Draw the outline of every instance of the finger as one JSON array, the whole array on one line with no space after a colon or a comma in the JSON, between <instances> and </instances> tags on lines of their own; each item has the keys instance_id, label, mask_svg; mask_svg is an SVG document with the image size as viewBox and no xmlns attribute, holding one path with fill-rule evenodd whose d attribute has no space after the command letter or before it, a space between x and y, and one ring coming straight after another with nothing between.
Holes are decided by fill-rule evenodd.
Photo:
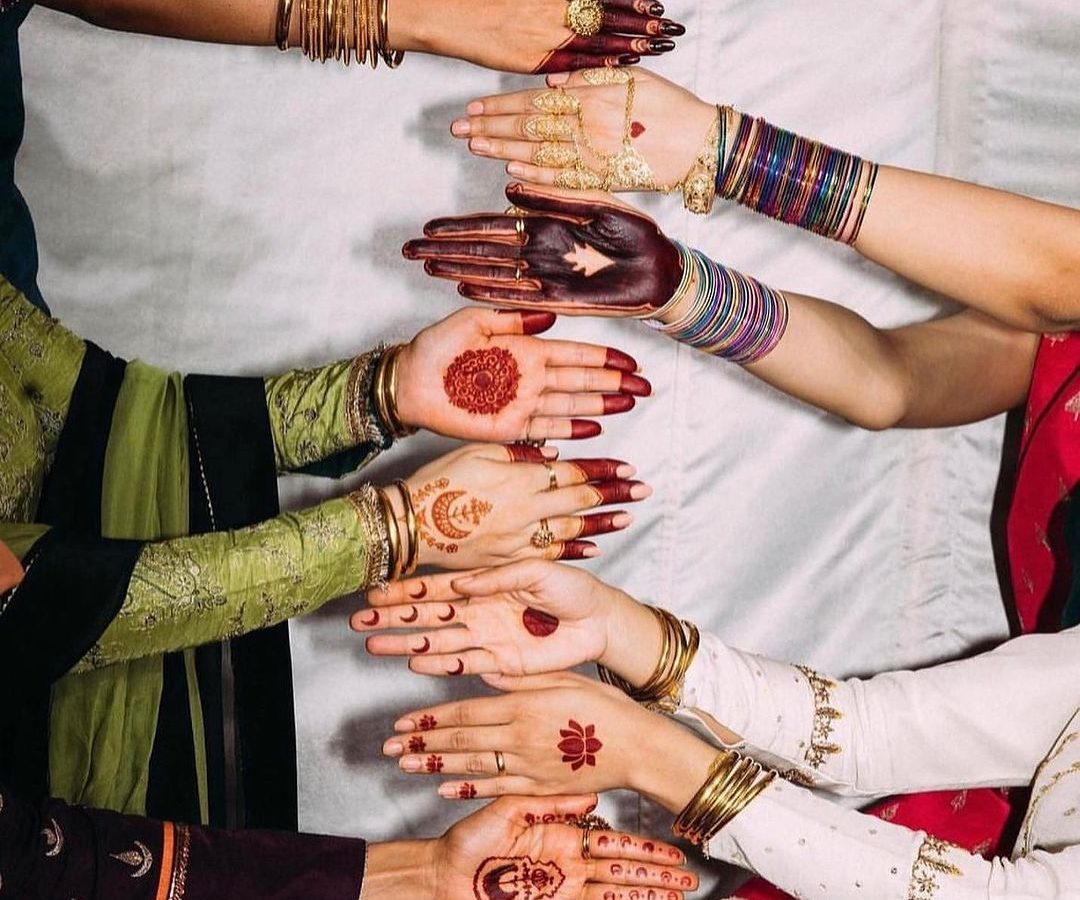
<instances>
[{"instance_id":1,"label":"finger","mask_svg":"<svg viewBox=\"0 0 1080 900\"><path fill-rule=\"evenodd\" d=\"M486 650L473 648L456 654L427 656L414 656L409 659L409 668L413 673L438 677L454 677L466 675L479 675L500 672L499 666L493 654Z\"/></svg>"},{"instance_id":2,"label":"finger","mask_svg":"<svg viewBox=\"0 0 1080 900\"><path fill-rule=\"evenodd\" d=\"M470 138L469 145L470 152L477 156L527 163L537 162L537 152L548 153L556 147L561 151L566 151L567 162L574 160L576 155L571 144L566 142L548 142L550 143L497 139L486 137Z\"/></svg>"},{"instance_id":3,"label":"finger","mask_svg":"<svg viewBox=\"0 0 1080 900\"><path fill-rule=\"evenodd\" d=\"M527 429L527 436L529 440L579 440L595 437L602 433L602 426L593 420L557 418L538 416L530 419Z\"/></svg>"},{"instance_id":4,"label":"finger","mask_svg":"<svg viewBox=\"0 0 1080 900\"><path fill-rule=\"evenodd\" d=\"M505 334L533 336L540 334L550 329L557 322L557 317L551 313L539 311L493 310L489 319L490 334Z\"/></svg>"},{"instance_id":5,"label":"finger","mask_svg":"<svg viewBox=\"0 0 1080 900\"><path fill-rule=\"evenodd\" d=\"M594 482L580 486L563 488L540 495L536 499L544 518L551 519L561 515L571 515L597 507L617 503L639 502L651 495L652 491L648 485L636 480L612 480L601 482Z\"/></svg>"},{"instance_id":6,"label":"finger","mask_svg":"<svg viewBox=\"0 0 1080 900\"><path fill-rule=\"evenodd\" d=\"M555 417L612 415L628 412L634 408L636 401L632 395L619 393L599 395L552 393L546 393L541 396L537 412L542 415Z\"/></svg>"},{"instance_id":7,"label":"finger","mask_svg":"<svg viewBox=\"0 0 1080 900\"><path fill-rule=\"evenodd\" d=\"M456 727L478 725L493 725L506 724L514 720L514 707L503 697L487 697L453 702L425 708L406 713L393 724L395 732L429 731L439 727Z\"/></svg>"},{"instance_id":8,"label":"finger","mask_svg":"<svg viewBox=\"0 0 1080 900\"><path fill-rule=\"evenodd\" d=\"M490 748L475 752L457 753L451 752L416 754L405 754L399 761L399 769L407 774L424 775L436 774L481 777L495 777L499 775L494 752ZM506 769L503 774L523 775L525 766L522 760L514 754L503 751L503 758ZM503 739L504 747L507 738L504 734Z\"/></svg>"},{"instance_id":9,"label":"finger","mask_svg":"<svg viewBox=\"0 0 1080 900\"><path fill-rule=\"evenodd\" d=\"M579 39L575 35L564 46L553 51L533 70L533 75L593 68L611 68L619 66L633 66L640 62L640 56L636 54L624 54L616 56L605 56L582 51L572 48Z\"/></svg>"},{"instance_id":10,"label":"finger","mask_svg":"<svg viewBox=\"0 0 1080 900\"><path fill-rule=\"evenodd\" d=\"M547 575L556 574L560 567L547 562L530 560L508 564L504 566L468 573L462 573L454 577L454 587L470 596L491 596L497 593L519 590L528 590L537 587Z\"/></svg>"},{"instance_id":11,"label":"finger","mask_svg":"<svg viewBox=\"0 0 1080 900\"><path fill-rule=\"evenodd\" d=\"M599 548L594 542L574 540L552 544L553 551L545 554L543 558L555 561L560 560L577 560L596 557L602 554Z\"/></svg>"},{"instance_id":12,"label":"finger","mask_svg":"<svg viewBox=\"0 0 1080 900\"><path fill-rule=\"evenodd\" d=\"M431 220L424 225L424 234L428 237L448 237L455 238L475 236L497 237L516 239L516 224L519 217L505 214L482 213L455 217L442 217Z\"/></svg>"},{"instance_id":13,"label":"finger","mask_svg":"<svg viewBox=\"0 0 1080 900\"><path fill-rule=\"evenodd\" d=\"M463 754L485 755L486 759L478 762L474 774L497 774L493 751L506 745L513 740L505 726L490 727L444 728L426 732L417 732L389 737L383 744L382 751L385 756L399 758L403 765L410 756L418 757L433 753L442 754ZM416 765L414 760L406 770L413 771L428 771L427 765Z\"/></svg>"},{"instance_id":14,"label":"finger","mask_svg":"<svg viewBox=\"0 0 1080 900\"><path fill-rule=\"evenodd\" d=\"M562 688L579 688L586 684L596 685L595 681L568 671L562 671L549 673L525 675L511 675L499 674L483 676L484 682L501 691L511 693L522 691L533 691ZM501 699L510 699L506 697Z\"/></svg>"},{"instance_id":15,"label":"finger","mask_svg":"<svg viewBox=\"0 0 1080 900\"><path fill-rule=\"evenodd\" d=\"M626 54L642 56L654 56L669 52L675 49L676 44L670 37L658 36L661 22L643 17L633 17L626 20L633 23L626 28L617 30L628 32L624 34L600 33L589 41L590 51L607 55L618 54ZM646 31L651 27L658 30L654 32Z\"/></svg>"},{"instance_id":16,"label":"finger","mask_svg":"<svg viewBox=\"0 0 1080 900\"><path fill-rule=\"evenodd\" d=\"M550 452L556 448L539 447L524 443L511 443L504 446L510 461L515 462L538 463L542 464L551 459Z\"/></svg>"},{"instance_id":17,"label":"finger","mask_svg":"<svg viewBox=\"0 0 1080 900\"><path fill-rule=\"evenodd\" d=\"M652 385L642 377L622 371L592 367L549 367L546 372L546 382L545 387L547 391L566 393L608 393L619 392L641 397L651 396Z\"/></svg>"},{"instance_id":18,"label":"finger","mask_svg":"<svg viewBox=\"0 0 1080 900\"><path fill-rule=\"evenodd\" d=\"M513 244L490 239L482 240L475 239L461 240L446 238L412 240L403 247L403 254L410 259L434 259L477 264L484 264L507 267L512 270L521 259L521 245L515 236Z\"/></svg>"},{"instance_id":19,"label":"finger","mask_svg":"<svg viewBox=\"0 0 1080 900\"><path fill-rule=\"evenodd\" d=\"M544 345L548 366L604 367L630 373L636 372L639 368L635 358L617 349L593 344L571 341L547 340Z\"/></svg>"},{"instance_id":20,"label":"finger","mask_svg":"<svg viewBox=\"0 0 1080 900\"><path fill-rule=\"evenodd\" d=\"M424 265L425 272L432 276L457 281L465 284L494 285L520 290L540 292L543 283L537 278L526 275L524 265L512 267L469 264L460 262L427 259Z\"/></svg>"},{"instance_id":21,"label":"finger","mask_svg":"<svg viewBox=\"0 0 1080 900\"><path fill-rule=\"evenodd\" d=\"M531 161L510 161L506 167L507 174L514 178L536 185L548 187L556 186L559 174L566 170L549 167L539 166L532 163Z\"/></svg>"},{"instance_id":22,"label":"finger","mask_svg":"<svg viewBox=\"0 0 1080 900\"><path fill-rule=\"evenodd\" d=\"M455 120L450 127L453 135L459 137L477 138L481 137L520 140L571 140L577 130L577 119L573 116L548 113L532 110L520 114L504 115L494 115L488 114Z\"/></svg>"},{"instance_id":23,"label":"finger","mask_svg":"<svg viewBox=\"0 0 1080 900\"><path fill-rule=\"evenodd\" d=\"M377 587L369 590L366 595L367 601L371 606L380 608L401 606L405 604L442 602L461 599L452 588L451 583L455 577L461 577L463 573L446 574L406 579L389 584L386 588ZM372 610L359 610L353 617L369 618L367 614ZM485 570L476 568L475 574Z\"/></svg>"},{"instance_id":24,"label":"finger","mask_svg":"<svg viewBox=\"0 0 1080 900\"><path fill-rule=\"evenodd\" d=\"M685 861L685 856L678 848L666 842L642 838L621 832L605 830L592 830L589 845L591 854L596 860L621 859L630 861L651 863L660 866L677 866ZM671 872L675 879L672 886L682 889L694 889L697 885L696 876L685 870L672 868ZM688 883L683 880L684 876L692 880Z\"/></svg>"},{"instance_id":25,"label":"finger","mask_svg":"<svg viewBox=\"0 0 1080 900\"><path fill-rule=\"evenodd\" d=\"M617 511L582 516L562 517L549 521L549 526L558 539L565 542L573 542L579 539L624 530L632 524L633 519L628 513Z\"/></svg>"},{"instance_id":26,"label":"finger","mask_svg":"<svg viewBox=\"0 0 1080 900\"><path fill-rule=\"evenodd\" d=\"M472 647L475 643L467 628L446 626L461 624L454 622L440 623L436 621L427 626L430 630L418 633L402 634L377 634L367 638L366 645L369 652L377 656L421 656L429 654L456 654ZM456 616L456 610L449 606L449 612ZM443 604L435 605L435 609L443 608Z\"/></svg>"},{"instance_id":27,"label":"finger","mask_svg":"<svg viewBox=\"0 0 1080 900\"><path fill-rule=\"evenodd\" d=\"M605 0L605 9L617 9L631 11L643 14L648 14L654 16L662 16L665 10L662 4L653 0Z\"/></svg>"},{"instance_id":28,"label":"finger","mask_svg":"<svg viewBox=\"0 0 1080 900\"><path fill-rule=\"evenodd\" d=\"M353 630L360 632L384 631L391 629L416 629L439 628L460 624L459 619L461 604L442 602L425 602L416 604L396 606L358 611L351 617L350 624ZM397 636L393 639L416 643L418 635ZM395 653L381 653L373 648L369 640L368 650L376 655L398 655Z\"/></svg>"},{"instance_id":29,"label":"finger","mask_svg":"<svg viewBox=\"0 0 1080 900\"><path fill-rule=\"evenodd\" d=\"M636 468L631 464L618 460L607 458L599 459L576 459L555 464L557 485L561 488L585 484L591 482L601 482L630 479L636 472Z\"/></svg>"},{"instance_id":30,"label":"finger","mask_svg":"<svg viewBox=\"0 0 1080 900\"><path fill-rule=\"evenodd\" d=\"M608 210L614 210L623 215L631 215L652 222L650 218L638 210L608 193L600 191L570 191L555 189L544 190L513 182L507 186L505 193L509 201L516 206L532 211L561 216L568 219L581 222L594 218L598 213Z\"/></svg>"},{"instance_id":31,"label":"finger","mask_svg":"<svg viewBox=\"0 0 1080 900\"><path fill-rule=\"evenodd\" d=\"M628 834L607 832L590 835L590 854L594 845L598 846L601 839L606 839L608 848L614 850L612 855L602 859L594 859L589 867L589 880L593 881L678 891L684 879L693 882L693 877L686 871L673 866L655 864L643 859L630 857L635 843L640 848L641 842Z\"/></svg>"},{"instance_id":32,"label":"finger","mask_svg":"<svg viewBox=\"0 0 1080 900\"><path fill-rule=\"evenodd\" d=\"M638 11L627 11L606 3L603 19L604 31L631 35L664 36L669 38L685 34L685 28L674 21Z\"/></svg>"},{"instance_id":33,"label":"finger","mask_svg":"<svg viewBox=\"0 0 1080 900\"><path fill-rule=\"evenodd\" d=\"M519 776L503 776L494 778L444 782L438 789L439 796L445 799L469 799L500 798L491 805L494 809L497 803L500 814L522 825L530 826L541 823L541 818L551 817L552 822L565 822L573 820L586 813L533 812L534 808L548 810L551 807L537 805L551 799L559 800L561 805L575 809L581 808L584 803L583 798L555 798L531 797L540 787L530 779Z\"/></svg>"},{"instance_id":34,"label":"finger","mask_svg":"<svg viewBox=\"0 0 1080 900\"><path fill-rule=\"evenodd\" d=\"M609 881L589 881L584 887L583 900L683 900L683 893L667 888L654 889L615 885Z\"/></svg>"}]
</instances>

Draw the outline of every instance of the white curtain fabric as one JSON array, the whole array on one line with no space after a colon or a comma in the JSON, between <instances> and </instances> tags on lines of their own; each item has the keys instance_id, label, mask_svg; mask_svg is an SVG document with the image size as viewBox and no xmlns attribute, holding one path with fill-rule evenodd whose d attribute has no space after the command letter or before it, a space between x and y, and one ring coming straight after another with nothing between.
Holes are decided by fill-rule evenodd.
<instances>
[{"instance_id":1,"label":"white curtain fabric","mask_svg":"<svg viewBox=\"0 0 1080 900\"><path fill-rule=\"evenodd\" d=\"M447 127L471 98L537 83L414 54L395 72L313 65L296 52L197 45L102 32L40 8L22 29L28 128L16 175L35 214L42 250L41 285L56 313L79 332L119 354L189 371L253 374L350 355L381 340L405 338L458 306L457 293L400 258L399 248L429 217L503 207L501 167L469 156ZM1002 420L942 431L863 432L779 395L728 364L690 352L631 322L563 319L553 334L614 344L638 357L657 391L633 413L609 421L601 438L563 448L563 455L613 455L633 462L657 493L636 509L632 531L601 541L606 555L591 566L601 577L699 622L737 646L845 675L951 659L1008 632L990 547L989 514L999 466ZM1080 192L1080 6L1071 0L706 0L667 0L669 14L685 23L689 34L655 68L710 100L726 102L877 160L964 177L1076 205ZM373 837L434 834L466 811L435 796L433 780L404 776L377 751L396 714L416 704L481 690L477 684L428 680L406 674L402 663L373 661L345 625L352 597L293 625L303 828ZM729 207L701 220L683 212L674 198L646 198L645 205L671 234L775 286L835 299L883 326L927 318L945 306L839 246ZM406 473L448 445L421 435L404 442L363 473L377 482ZM604 805L622 824L664 832L668 818L618 795ZM296 503L340 490L341 486L294 478L282 483L286 502Z\"/></svg>"}]
</instances>

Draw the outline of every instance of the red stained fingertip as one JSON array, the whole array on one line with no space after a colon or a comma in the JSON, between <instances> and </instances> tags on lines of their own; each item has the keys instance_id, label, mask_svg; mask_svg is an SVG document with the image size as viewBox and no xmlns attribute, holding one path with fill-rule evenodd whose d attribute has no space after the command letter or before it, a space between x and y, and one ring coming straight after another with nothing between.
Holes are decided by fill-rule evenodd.
<instances>
[{"instance_id":1,"label":"red stained fingertip","mask_svg":"<svg viewBox=\"0 0 1080 900\"><path fill-rule=\"evenodd\" d=\"M522 333L526 335L534 335L542 333L551 328L557 320L557 316L553 313L542 311L531 311L497 310L499 315L517 315L521 317Z\"/></svg>"},{"instance_id":2,"label":"red stained fingertip","mask_svg":"<svg viewBox=\"0 0 1080 900\"><path fill-rule=\"evenodd\" d=\"M563 560L572 560L590 558L596 557L600 555L600 551L596 544L586 541L575 540L566 542L563 546L559 558Z\"/></svg>"},{"instance_id":3,"label":"red stained fingertip","mask_svg":"<svg viewBox=\"0 0 1080 900\"><path fill-rule=\"evenodd\" d=\"M620 370L631 374L636 373L639 367L636 361L630 356L623 352L613 348L608 347L604 367L606 368Z\"/></svg>"},{"instance_id":4,"label":"red stained fingertip","mask_svg":"<svg viewBox=\"0 0 1080 900\"><path fill-rule=\"evenodd\" d=\"M623 374L620 384L620 390L625 393L635 396L642 397L647 397L652 395L652 386L650 382L644 378L635 374Z\"/></svg>"},{"instance_id":5,"label":"red stained fingertip","mask_svg":"<svg viewBox=\"0 0 1080 900\"><path fill-rule=\"evenodd\" d=\"M636 403L635 398L628 394L612 394L603 396L603 411L605 415L624 413L633 409Z\"/></svg>"},{"instance_id":6,"label":"red stained fingertip","mask_svg":"<svg viewBox=\"0 0 1080 900\"><path fill-rule=\"evenodd\" d=\"M599 423L589 420L571 419L571 439L585 439L595 437L602 433L602 429Z\"/></svg>"}]
</instances>

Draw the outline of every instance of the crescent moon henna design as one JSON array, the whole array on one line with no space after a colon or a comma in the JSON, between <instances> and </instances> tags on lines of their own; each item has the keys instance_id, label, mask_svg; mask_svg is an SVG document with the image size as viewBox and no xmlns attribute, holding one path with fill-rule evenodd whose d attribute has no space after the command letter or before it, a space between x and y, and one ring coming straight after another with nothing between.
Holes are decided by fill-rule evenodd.
<instances>
[{"instance_id":1,"label":"crescent moon henna design","mask_svg":"<svg viewBox=\"0 0 1080 900\"><path fill-rule=\"evenodd\" d=\"M493 508L492 504L472 496L466 491L452 490L448 478L440 478L421 487L413 497L417 510L417 527L419 536L427 546L437 551L451 554L459 552L459 542L468 538ZM448 539L443 541L435 532Z\"/></svg>"},{"instance_id":2,"label":"crescent moon henna design","mask_svg":"<svg viewBox=\"0 0 1080 900\"><path fill-rule=\"evenodd\" d=\"M412 652L419 655L429 652L431 646L431 642L426 636L419 647L412 648Z\"/></svg>"},{"instance_id":3,"label":"crescent moon henna design","mask_svg":"<svg viewBox=\"0 0 1080 900\"><path fill-rule=\"evenodd\" d=\"M417 600L421 600L425 598L428 592L428 588L425 582L421 581L419 591L416 593L409 593L409 598Z\"/></svg>"},{"instance_id":4,"label":"crescent moon henna design","mask_svg":"<svg viewBox=\"0 0 1080 900\"><path fill-rule=\"evenodd\" d=\"M417 607L414 605L410 607L411 613L407 616L401 616L401 623L410 624L416 622L419 617L419 612Z\"/></svg>"},{"instance_id":5,"label":"crescent moon henna design","mask_svg":"<svg viewBox=\"0 0 1080 900\"><path fill-rule=\"evenodd\" d=\"M437 619L441 622L449 622L455 619L456 615L456 610L454 606L448 604L448 610L447 614L437 616Z\"/></svg>"},{"instance_id":6,"label":"crescent moon henna design","mask_svg":"<svg viewBox=\"0 0 1080 900\"><path fill-rule=\"evenodd\" d=\"M548 900L555 897L565 880L565 875L555 862L546 860L535 861L528 856L518 857L491 857L484 860L476 870L473 882L473 890L476 900Z\"/></svg>"},{"instance_id":7,"label":"crescent moon henna design","mask_svg":"<svg viewBox=\"0 0 1080 900\"><path fill-rule=\"evenodd\" d=\"M603 745L595 736L595 725L591 724L583 726L571 718L567 727L559 732L562 739L557 746L562 753L562 761L570 764L571 771L576 771L586 765L596 767L596 755Z\"/></svg>"},{"instance_id":8,"label":"crescent moon henna design","mask_svg":"<svg viewBox=\"0 0 1080 900\"><path fill-rule=\"evenodd\" d=\"M516 399L521 376L517 361L511 352L500 346L478 350L468 350L456 357L446 371L443 381L444 390L452 405L474 415L496 415Z\"/></svg>"},{"instance_id":9,"label":"crescent moon henna design","mask_svg":"<svg viewBox=\"0 0 1080 900\"><path fill-rule=\"evenodd\" d=\"M530 607L523 612L522 617L523 624L527 631L535 637L542 638L550 636L558 629L560 622L558 618L542 611Z\"/></svg>"},{"instance_id":10,"label":"crescent moon henna design","mask_svg":"<svg viewBox=\"0 0 1080 900\"><path fill-rule=\"evenodd\" d=\"M380 615L378 610L370 610L370 618L361 618L361 623L366 626L371 627L378 625L380 621Z\"/></svg>"},{"instance_id":11,"label":"crescent moon henna design","mask_svg":"<svg viewBox=\"0 0 1080 900\"><path fill-rule=\"evenodd\" d=\"M448 676L460 676L464 674L465 669L465 665L462 659L458 658L457 663L454 669L447 672Z\"/></svg>"}]
</instances>

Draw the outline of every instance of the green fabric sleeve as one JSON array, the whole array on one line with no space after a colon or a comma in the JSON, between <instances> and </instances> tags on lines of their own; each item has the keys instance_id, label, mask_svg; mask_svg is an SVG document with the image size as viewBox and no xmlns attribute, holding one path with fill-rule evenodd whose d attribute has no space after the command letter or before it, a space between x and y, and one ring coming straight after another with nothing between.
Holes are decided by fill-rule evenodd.
<instances>
[{"instance_id":1,"label":"green fabric sleeve","mask_svg":"<svg viewBox=\"0 0 1080 900\"><path fill-rule=\"evenodd\" d=\"M4 278L0 275L0 519L8 521L31 521L36 510L45 476L51 466L86 349L84 342L34 306Z\"/></svg>"},{"instance_id":2,"label":"green fabric sleeve","mask_svg":"<svg viewBox=\"0 0 1080 900\"><path fill-rule=\"evenodd\" d=\"M33 546L49 529L48 525L33 523L22 523L0 522L0 539L20 561L24 560L26 555Z\"/></svg>"},{"instance_id":3,"label":"green fabric sleeve","mask_svg":"<svg viewBox=\"0 0 1080 900\"><path fill-rule=\"evenodd\" d=\"M384 581L387 575L387 537L376 489L366 486L353 494L244 529L148 543L137 562L121 612L74 671L81 672L131 659L230 638L309 612L331 599Z\"/></svg>"},{"instance_id":4,"label":"green fabric sleeve","mask_svg":"<svg viewBox=\"0 0 1080 900\"><path fill-rule=\"evenodd\" d=\"M382 351L376 350L352 359L313 369L299 369L265 379L265 388L278 472L295 471L349 450L360 450L349 459L354 468L360 468L391 444L392 438L375 411L371 395L372 378Z\"/></svg>"}]
</instances>

